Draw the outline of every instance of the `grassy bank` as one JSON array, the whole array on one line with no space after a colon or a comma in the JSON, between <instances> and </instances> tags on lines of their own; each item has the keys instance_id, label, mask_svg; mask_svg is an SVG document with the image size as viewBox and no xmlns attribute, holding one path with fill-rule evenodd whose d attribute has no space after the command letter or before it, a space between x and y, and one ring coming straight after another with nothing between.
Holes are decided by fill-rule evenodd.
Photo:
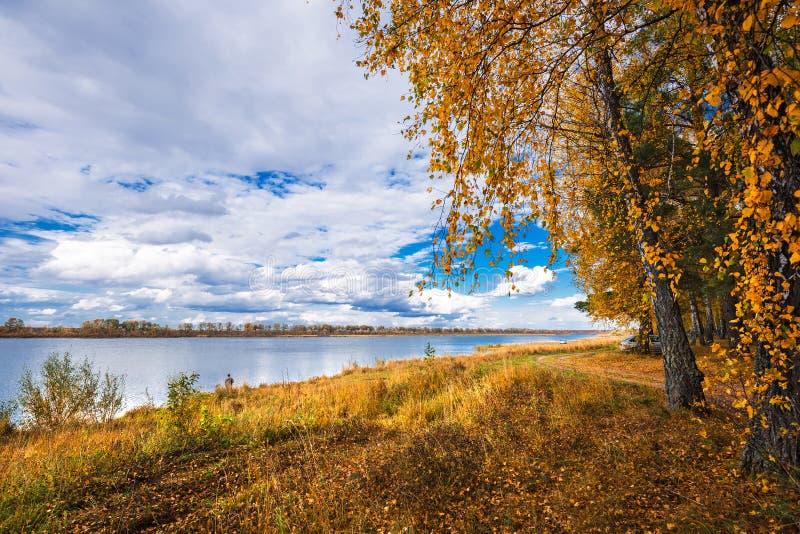
<instances>
[{"instance_id":1,"label":"grassy bank","mask_svg":"<svg viewBox=\"0 0 800 534\"><path fill-rule=\"evenodd\" d=\"M547 366L570 354L582 354L569 362L602 360L612 368L616 362L652 370L657 359L615 353L607 339L502 348L464 357L390 362L370 368L348 368L336 377L199 395L189 415L178 423L162 409L140 409L108 424L37 433L18 433L0 440L0 531L47 530L89 530L332 531L495 531L565 530L760 531L788 529L799 521L800 491L789 481L740 478L734 470L744 435L744 420L732 413L716 410L701 419L688 412L667 414L659 389Z\"/></svg>"}]
</instances>

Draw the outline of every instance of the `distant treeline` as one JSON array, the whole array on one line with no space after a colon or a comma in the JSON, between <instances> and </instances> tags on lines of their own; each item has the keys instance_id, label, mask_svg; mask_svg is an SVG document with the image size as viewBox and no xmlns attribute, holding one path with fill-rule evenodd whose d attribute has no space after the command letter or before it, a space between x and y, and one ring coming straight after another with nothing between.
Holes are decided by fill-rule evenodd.
<instances>
[{"instance_id":1,"label":"distant treeline","mask_svg":"<svg viewBox=\"0 0 800 534\"><path fill-rule=\"evenodd\" d=\"M148 321L140 320L97 319L85 322L79 327L54 326L40 327L25 326L23 319L11 318L0 329L0 337L201 337L205 336L224 337L324 336L363 335L423 335L436 334L459 335L496 334L539 335L574 333L591 333L596 331L590 330L548 330L517 328L496 329L492 328L426 327L393 327L362 325L338 325L322 324L306 325L300 324L290 325L282 323L252 323L236 324L229 322L220 322L182 323L175 328Z\"/></svg>"}]
</instances>

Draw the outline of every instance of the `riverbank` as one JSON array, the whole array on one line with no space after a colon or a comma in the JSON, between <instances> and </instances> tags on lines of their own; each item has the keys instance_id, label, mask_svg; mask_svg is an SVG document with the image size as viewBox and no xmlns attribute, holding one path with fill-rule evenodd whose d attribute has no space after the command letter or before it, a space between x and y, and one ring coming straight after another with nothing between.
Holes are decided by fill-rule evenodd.
<instances>
[{"instance_id":1,"label":"riverbank","mask_svg":"<svg viewBox=\"0 0 800 534\"><path fill-rule=\"evenodd\" d=\"M0 437L0 530L80 530L345 531L486 531L678 530L743 531L779 530L797 524L800 496L797 485L775 479L742 479L734 472L746 422L736 413L716 408L701 418L689 412L667 413L659 388L591 374L590 365L631 370L657 380L658 357L619 354L611 338L501 348L468 356L395 361L371 367L352 366L334 377L198 395L196 409L177 427L164 409L141 408L110 424ZM716 363L707 354L702 360L705 372ZM573 371L545 365L574 365Z\"/></svg>"},{"instance_id":2,"label":"riverbank","mask_svg":"<svg viewBox=\"0 0 800 534\"><path fill-rule=\"evenodd\" d=\"M166 378L182 372L197 372L200 376L197 386L204 390L211 390L231 373L236 385L253 385L306 380L316 376L337 374L354 362L362 366L373 365L377 359L385 360L416 358L423 356L428 342L438 355L472 353L476 346L489 344L573 340L583 336L465 336L430 335L426 336L386 336L252 337L230 338L226 337L75 339L30 338L26 339L0 339L0 401L16 396L16 386L25 369L37 370L50 353L69 353L77 360L89 359L97 369L126 376L125 393L128 407L144 404L150 396L157 405L166 402Z\"/></svg>"}]
</instances>

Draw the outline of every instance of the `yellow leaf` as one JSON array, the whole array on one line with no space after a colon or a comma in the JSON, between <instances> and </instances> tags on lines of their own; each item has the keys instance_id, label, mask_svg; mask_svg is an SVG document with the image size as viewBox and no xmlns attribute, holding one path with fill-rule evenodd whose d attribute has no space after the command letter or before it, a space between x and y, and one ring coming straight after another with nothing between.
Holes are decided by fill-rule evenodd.
<instances>
[{"instance_id":1,"label":"yellow leaf","mask_svg":"<svg viewBox=\"0 0 800 534\"><path fill-rule=\"evenodd\" d=\"M705 96L705 99L711 106L716 107L721 103L721 98L717 92L712 92Z\"/></svg>"},{"instance_id":2,"label":"yellow leaf","mask_svg":"<svg viewBox=\"0 0 800 534\"><path fill-rule=\"evenodd\" d=\"M751 13L745 20L742 25L742 29L745 31L749 31L753 24L754 18L752 14Z\"/></svg>"},{"instance_id":3,"label":"yellow leaf","mask_svg":"<svg viewBox=\"0 0 800 534\"><path fill-rule=\"evenodd\" d=\"M788 15L781 21L781 28L790 28L796 25L800 21L800 17L793 15Z\"/></svg>"}]
</instances>

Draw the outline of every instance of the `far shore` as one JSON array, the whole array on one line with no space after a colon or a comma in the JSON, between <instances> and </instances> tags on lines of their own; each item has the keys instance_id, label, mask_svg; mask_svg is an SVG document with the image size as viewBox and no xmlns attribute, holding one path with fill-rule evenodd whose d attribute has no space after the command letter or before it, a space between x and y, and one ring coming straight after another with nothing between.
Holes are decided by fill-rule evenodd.
<instances>
[{"instance_id":1,"label":"far shore","mask_svg":"<svg viewBox=\"0 0 800 534\"><path fill-rule=\"evenodd\" d=\"M256 334L245 333L240 331L226 332L201 333L197 332L171 333L87 334L79 332L40 333L36 332L0 332L0 339L44 338L63 339L156 339L179 338L313 338L340 337L439 337L470 336L552 336L582 334L594 334L598 335L609 334L609 330L549 330L545 331L492 331L398 332L394 331L386 333L369 332L361 333L304 334L294 333Z\"/></svg>"}]
</instances>

